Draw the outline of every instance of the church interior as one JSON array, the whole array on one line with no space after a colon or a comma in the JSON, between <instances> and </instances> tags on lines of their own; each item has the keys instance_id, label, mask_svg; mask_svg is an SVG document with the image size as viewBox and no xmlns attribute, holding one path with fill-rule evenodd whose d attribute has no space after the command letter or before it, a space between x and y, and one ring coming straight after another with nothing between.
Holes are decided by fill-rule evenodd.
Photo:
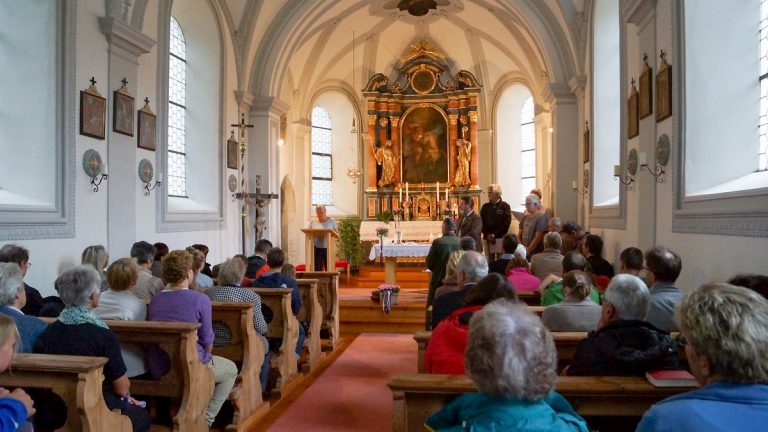
<instances>
[{"instance_id":1,"label":"church interior","mask_svg":"<svg viewBox=\"0 0 768 432\"><path fill-rule=\"evenodd\" d=\"M244 383L257 387L265 349L251 330L250 309L229 310L234 349L213 349L213 355L231 358L241 370L226 420L217 419L213 430L422 430L425 419L458 394L475 391L467 377L419 381L430 273L425 259L450 218L462 223L466 204L479 213L495 186L514 215L507 231L520 237L532 190L537 189L542 207L564 224L571 223L602 240L602 255L619 274L622 250L633 247L646 251L663 244L683 261L676 284L685 295L711 282L725 282L739 274L768 274L768 0L656 0L35 0L0 2L0 150L0 242L25 248L24 282L45 297L60 295L57 279L86 260L80 252L91 245L104 245L106 266L132 254L135 242L164 243L172 252L195 244L207 246L205 262L222 265L239 253L251 258L262 239L281 249L286 263L295 264L305 306L297 322L291 313L291 294L261 293L261 302L276 311L266 337L284 341L272 359L269 387L250 393ZM556 386L593 430L633 430L648 407L675 392L582 395L593 383L562 380ZM152 403L152 430L206 430L207 376L189 382L194 368L180 372L173 367L168 391L132 377L132 394L172 398L172 422L157 421ZM173 362L196 347L169 334L202 337L180 325L164 332L108 322L120 343L161 343ZM19 358L13 372L0 375L2 387L24 387L25 375L62 379L100 373L102 364L60 361L80 371L53 371ZM69 406L68 430L132 429L107 409L102 398L73 402L86 404L99 415L86 416ZM338 224L338 233L326 236L327 265L316 264L318 205ZM397 280L400 301L380 289L373 304L368 295ZM287 347L306 336L298 366ZM409 250L395 259L382 251L402 246ZM355 405L334 406L334 392ZM241 318L250 324L234 337ZM614 408L621 419L604 418Z\"/></svg>"}]
</instances>

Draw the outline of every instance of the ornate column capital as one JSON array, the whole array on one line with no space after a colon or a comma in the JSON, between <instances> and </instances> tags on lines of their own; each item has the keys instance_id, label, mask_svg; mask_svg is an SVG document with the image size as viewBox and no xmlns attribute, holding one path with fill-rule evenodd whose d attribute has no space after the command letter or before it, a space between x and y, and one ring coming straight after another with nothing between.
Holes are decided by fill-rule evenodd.
<instances>
[{"instance_id":1,"label":"ornate column capital","mask_svg":"<svg viewBox=\"0 0 768 432\"><path fill-rule=\"evenodd\" d=\"M476 111L471 111L468 113L471 124L472 123L477 123L477 122L479 118L479 113Z\"/></svg>"},{"instance_id":2,"label":"ornate column capital","mask_svg":"<svg viewBox=\"0 0 768 432\"><path fill-rule=\"evenodd\" d=\"M451 126L456 126L458 118L458 114L450 114L448 115L449 121Z\"/></svg>"},{"instance_id":3,"label":"ornate column capital","mask_svg":"<svg viewBox=\"0 0 768 432\"><path fill-rule=\"evenodd\" d=\"M370 114L367 116L368 120L368 125L370 126L374 126L376 123L377 115L373 114Z\"/></svg>"},{"instance_id":4,"label":"ornate column capital","mask_svg":"<svg viewBox=\"0 0 768 432\"><path fill-rule=\"evenodd\" d=\"M398 127L400 119L400 117L398 116L392 116L391 118L390 116L390 121L393 127Z\"/></svg>"}]
</instances>

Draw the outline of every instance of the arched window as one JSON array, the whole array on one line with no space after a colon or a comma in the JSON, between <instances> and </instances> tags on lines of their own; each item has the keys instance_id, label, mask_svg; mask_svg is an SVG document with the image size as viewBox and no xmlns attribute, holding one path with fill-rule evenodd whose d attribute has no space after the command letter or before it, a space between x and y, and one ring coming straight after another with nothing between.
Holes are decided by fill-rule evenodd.
<instances>
[{"instance_id":1,"label":"arched window","mask_svg":"<svg viewBox=\"0 0 768 432\"><path fill-rule=\"evenodd\" d=\"M496 106L495 135L496 145L495 152L496 168L496 182L501 186L505 199L514 207L523 205L525 198L536 185L536 142L534 102L531 91L523 84L513 84L505 89L500 95Z\"/></svg>"},{"instance_id":2,"label":"arched window","mask_svg":"<svg viewBox=\"0 0 768 432\"><path fill-rule=\"evenodd\" d=\"M595 6L593 32L593 76L592 80L593 96L593 115L592 119L593 149L592 165L593 177L593 195L594 207L616 205L619 199L619 187L613 176L613 166L619 164L621 151L620 144L621 140L620 119L621 110L620 81L621 76L620 27L619 2L612 0L597 0Z\"/></svg>"},{"instance_id":3,"label":"arched window","mask_svg":"<svg viewBox=\"0 0 768 432\"><path fill-rule=\"evenodd\" d=\"M528 97L521 108L520 121L521 175L521 194L523 198L533 189L536 187L536 155L534 113L534 103L532 97Z\"/></svg>"},{"instance_id":4,"label":"arched window","mask_svg":"<svg viewBox=\"0 0 768 432\"><path fill-rule=\"evenodd\" d=\"M768 0L761 0L760 5L760 79L760 105L759 128L759 142L758 165L758 171L764 171L768 170Z\"/></svg>"},{"instance_id":5,"label":"arched window","mask_svg":"<svg viewBox=\"0 0 768 432\"><path fill-rule=\"evenodd\" d=\"M312 109L311 132L312 166L311 164L312 176L312 204L332 205L333 196L332 191L333 170L332 167L332 137L331 118L327 110L321 106L317 106Z\"/></svg>"},{"instance_id":6,"label":"arched window","mask_svg":"<svg viewBox=\"0 0 768 432\"><path fill-rule=\"evenodd\" d=\"M186 177L186 44L181 27L176 19L171 17L170 24L169 78L168 131L168 195L182 197L187 197Z\"/></svg>"}]
</instances>

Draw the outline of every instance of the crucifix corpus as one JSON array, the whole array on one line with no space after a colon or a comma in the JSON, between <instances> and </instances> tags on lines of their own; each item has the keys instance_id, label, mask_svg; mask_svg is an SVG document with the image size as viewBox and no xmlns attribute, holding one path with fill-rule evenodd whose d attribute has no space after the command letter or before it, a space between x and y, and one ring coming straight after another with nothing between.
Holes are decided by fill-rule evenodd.
<instances>
[{"instance_id":1,"label":"crucifix corpus","mask_svg":"<svg viewBox=\"0 0 768 432\"><path fill-rule=\"evenodd\" d=\"M253 124L245 124L244 114L241 114L241 122L230 126L239 128L239 136L240 168L239 172L240 182L240 191L232 195L237 199L241 201L242 252L247 256L249 252L247 249L247 207L252 204L255 209L255 218L254 229L255 241L260 240L263 236L267 226L267 215L265 207L269 204L269 200L279 198L278 194L270 193L261 193L263 183L261 175L255 175L255 193L249 193L247 190L247 184L245 176L245 155L247 148L245 133L246 129L253 128Z\"/></svg>"}]
</instances>

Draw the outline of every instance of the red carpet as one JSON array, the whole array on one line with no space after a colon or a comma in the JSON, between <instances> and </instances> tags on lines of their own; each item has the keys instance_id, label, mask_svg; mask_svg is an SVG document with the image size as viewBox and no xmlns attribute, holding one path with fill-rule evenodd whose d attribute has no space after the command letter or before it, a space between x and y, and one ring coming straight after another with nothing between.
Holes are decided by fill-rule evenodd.
<instances>
[{"instance_id":1,"label":"red carpet","mask_svg":"<svg viewBox=\"0 0 768 432\"><path fill-rule=\"evenodd\" d=\"M269 431L392 431L392 395L386 384L391 374L416 371L417 359L417 346L411 335L375 334L361 334L345 351L291 406L269 429Z\"/></svg>"}]
</instances>

